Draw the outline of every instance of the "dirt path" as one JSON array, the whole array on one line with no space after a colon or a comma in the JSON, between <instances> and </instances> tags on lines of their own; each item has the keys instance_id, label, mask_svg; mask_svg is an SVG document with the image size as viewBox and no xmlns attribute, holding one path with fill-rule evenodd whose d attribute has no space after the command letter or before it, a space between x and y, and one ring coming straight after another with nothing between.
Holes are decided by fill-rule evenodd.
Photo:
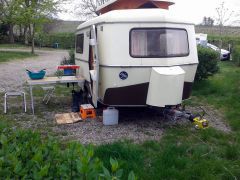
<instances>
[{"instance_id":1,"label":"dirt path","mask_svg":"<svg viewBox=\"0 0 240 180\"><path fill-rule=\"evenodd\" d=\"M56 70L57 64L58 66L60 62L63 58L68 56L68 52L65 50L48 51L46 50L36 50L37 57L33 57L20 60L15 60L0 64L0 78L1 76L0 87L3 88L8 89L12 89L21 88L22 84L26 82L27 76L25 69L36 70L40 70L46 68L47 70L47 75L52 75ZM0 51L19 51L30 52L30 50L28 49L5 49L1 48Z\"/></svg>"}]
</instances>

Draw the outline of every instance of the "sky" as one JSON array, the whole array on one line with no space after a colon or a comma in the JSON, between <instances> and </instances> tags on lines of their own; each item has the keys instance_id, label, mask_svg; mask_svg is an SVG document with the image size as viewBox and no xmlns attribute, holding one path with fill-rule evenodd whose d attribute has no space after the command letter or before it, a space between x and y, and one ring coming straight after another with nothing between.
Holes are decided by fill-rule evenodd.
<instances>
[{"instance_id":1,"label":"sky","mask_svg":"<svg viewBox=\"0 0 240 180\"><path fill-rule=\"evenodd\" d=\"M200 24L202 21L204 16L215 18L217 17L216 7L217 8L224 1L220 0L172 0L176 3L170 7L169 11L175 14L180 17L180 16L189 20L196 24ZM75 20L79 21L83 19L76 15L75 10L76 12L75 8L76 4L81 0L72 0L72 3L70 3L64 6L67 10L68 12L63 13L59 14L59 18L65 20ZM229 9L229 12L233 10L236 14L240 14L240 0L225 0L225 7Z\"/></svg>"}]
</instances>

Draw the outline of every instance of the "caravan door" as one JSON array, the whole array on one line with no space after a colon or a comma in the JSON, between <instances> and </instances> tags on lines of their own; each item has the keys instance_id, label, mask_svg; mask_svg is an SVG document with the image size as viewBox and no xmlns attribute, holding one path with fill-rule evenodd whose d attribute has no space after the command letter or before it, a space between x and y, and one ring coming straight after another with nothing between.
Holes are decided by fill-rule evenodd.
<instances>
[{"instance_id":1,"label":"caravan door","mask_svg":"<svg viewBox=\"0 0 240 180\"><path fill-rule=\"evenodd\" d=\"M96 30L96 26L94 25L93 24L91 28L91 32L90 45L92 50L91 52L93 57L92 68L90 68L91 86L92 95L92 99L93 105L97 108L98 95L99 77L99 63L98 48L97 37Z\"/></svg>"}]
</instances>

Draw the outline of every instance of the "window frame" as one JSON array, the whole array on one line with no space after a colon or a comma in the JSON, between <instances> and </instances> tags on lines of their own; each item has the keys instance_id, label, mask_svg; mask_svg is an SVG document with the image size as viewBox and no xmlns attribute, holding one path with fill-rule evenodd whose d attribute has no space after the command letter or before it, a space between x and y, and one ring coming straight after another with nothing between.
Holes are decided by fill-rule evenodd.
<instances>
[{"instance_id":1,"label":"window frame","mask_svg":"<svg viewBox=\"0 0 240 180\"><path fill-rule=\"evenodd\" d=\"M85 41L84 33L80 33L82 34L77 34L76 37L76 46L75 44L76 49L76 53L80 54L84 54L84 39ZM83 37L83 41L82 44L83 42L82 47L82 52L78 51L77 49L78 37L81 36Z\"/></svg>"},{"instance_id":2,"label":"window frame","mask_svg":"<svg viewBox=\"0 0 240 180\"><path fill-rule=\"evenodd\" d=\"M188 35L188 31L186 29L182 28L178 28L164 27L158 27L154 28L150 27L142 27L140 28L132 28L129 33L129 55L133 58L169 58L182 57L186 57L190 55L189 40ZM149 56L132 55L132 39L131 35L132 31L137 30L162 30L160 29L170 30L168 29L173 30L182 30L186 32L187 41L188 43L187 42L187 47L188 53L181 55L177 55L161 56L157 56L153 55Z\"/></svg>"}]
</instances>

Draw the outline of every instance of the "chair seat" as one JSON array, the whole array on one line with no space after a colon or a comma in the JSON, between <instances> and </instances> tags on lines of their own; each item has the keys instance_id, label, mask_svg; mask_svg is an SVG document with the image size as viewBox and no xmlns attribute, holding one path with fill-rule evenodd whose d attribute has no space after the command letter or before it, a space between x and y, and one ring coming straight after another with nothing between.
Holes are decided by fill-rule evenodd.
<instances>
[{"instance_id":1,"label":"chair seat","mask_svg":"<svg viewBox=\"0 0 240 180\"><path fill-rule=\"evenodd\" d=\"M8 96L22 96L26 93L22 92L6 92L5 95Z\"/></svg>"},{"instance_id":2,"label":"chair seat","mask_svg":"<svg viewBox=\"0 0 240 180\"><path fill-rule=\"evenodd\" d=\"M9 95L10 96L19 96L23 97L22 101L24 109L24 112L28 111L27 110L26 101L26 97L24 92L18 91L19 92L15 91L8 91L10 92L5 92L4 101L4 111L5 115L7 113L8 105L7 100Z\"/></svg>"}]
</instances>

